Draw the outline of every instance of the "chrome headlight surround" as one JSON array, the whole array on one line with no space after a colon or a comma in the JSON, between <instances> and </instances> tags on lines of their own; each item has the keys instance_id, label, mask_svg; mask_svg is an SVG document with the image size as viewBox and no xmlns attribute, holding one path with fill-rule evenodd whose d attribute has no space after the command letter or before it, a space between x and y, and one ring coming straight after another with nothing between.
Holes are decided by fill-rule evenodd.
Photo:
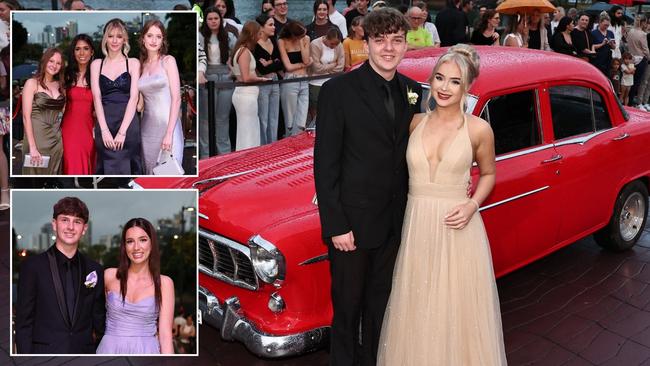
<instances>
[{"instance_id":1,"label":"chrome headlight surround","mask_svg":"<svg viewBox=\"0 0 650 366\"><path fill-rule=\"evenodd\" d=\"M285 279L286 268L286 264L284 256L273 244L259 235L256 235L249 240L249 244L252 264L258 277L263 281L267 283L272 284Z\"/></svg>"}]
</instances>

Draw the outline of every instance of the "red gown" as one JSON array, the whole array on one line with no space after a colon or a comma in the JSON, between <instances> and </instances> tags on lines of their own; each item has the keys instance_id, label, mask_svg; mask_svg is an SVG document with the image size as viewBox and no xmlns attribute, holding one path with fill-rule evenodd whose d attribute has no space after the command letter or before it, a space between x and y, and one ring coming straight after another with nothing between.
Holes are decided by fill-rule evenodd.
<instances>
[{"instance_id":1,"label":"red gown","mask_svg":"<svg viewBox=\"0 0 650 366\"><path fill-rule=\"evenodd\" d=\"M67 101L63 118L62 123L63 157L63 174L68 175L90 175L95 174L96 160L96 154L94 144L93 131L94 123L92 115L93 105L93 99L91 89L89 88L74 86L67 91Z\"/></svg>"}]
</instances>

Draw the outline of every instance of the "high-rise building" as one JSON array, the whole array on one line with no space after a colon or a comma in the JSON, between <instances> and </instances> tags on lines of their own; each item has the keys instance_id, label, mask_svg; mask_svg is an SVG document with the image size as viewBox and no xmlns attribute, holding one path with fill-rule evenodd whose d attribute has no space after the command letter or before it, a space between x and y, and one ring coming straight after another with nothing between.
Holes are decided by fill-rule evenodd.
<instances>
[{"instance_id":1,"label":"high-rise building","mask_svg":"<svg viewBox=\"0 0 650 366\"><path fill-rule=\"evenodd\" d=\"M65 27L56 27L55 30L55 42L57 43L61 43L68 35L68 29Z\"/></svg>"},{"instance_id":2,"label":"high-rise building","mask_svg":"<svg viewBox=\"0 0 650 366\"><path fill-rule=\"evenodd\" d=\"M44 47L50 47L54 45L55 43L55 33L53 27L50 25L46 25L43 30L43 33L41 33L41 45Z\"/></svg>"},{"instance_id":3,"label":"high-rise building","mask_svg":"<svg viewBox=\"0 0 650 366\"><path fill-rule=\"evenodd\" d=\"M66 23L66 27L68 31L67 34L68 37L73 38L78 34L78 23L74 21L67 21Z\"/></svg>"}]
</instances>

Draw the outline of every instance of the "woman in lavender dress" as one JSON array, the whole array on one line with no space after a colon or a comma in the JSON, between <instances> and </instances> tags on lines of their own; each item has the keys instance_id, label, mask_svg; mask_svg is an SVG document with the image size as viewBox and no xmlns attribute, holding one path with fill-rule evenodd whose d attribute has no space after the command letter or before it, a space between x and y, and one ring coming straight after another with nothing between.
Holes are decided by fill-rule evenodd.
<instances>
[{"instance_id":1,"label":"woman in lavender dress","mask_svg":"<svg viewBox=\"0 0 650 366\"><path fill-rule=\"evenodd\" d=\"M106 300L106 331L97 349L97 354L173 354L172 325L174 306L174 282L168 277L160 274L160 253L157 241L157 234L152 224L144 218L133 218L124 225L119 256L119 268L107 268L104 273Z\"/></svg>"}]
</instances>

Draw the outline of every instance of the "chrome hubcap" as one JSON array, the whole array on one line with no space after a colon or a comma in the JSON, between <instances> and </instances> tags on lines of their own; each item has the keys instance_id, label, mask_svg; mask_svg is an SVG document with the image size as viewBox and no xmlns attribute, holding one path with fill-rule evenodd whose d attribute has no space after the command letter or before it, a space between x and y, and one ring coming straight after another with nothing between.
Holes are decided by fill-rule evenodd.
<instances>
[{"instance_id":1,"label":"chrome hubcap","mask_svg":"<svg viewBox=\"0 0 650 366\"><path fill-rule=\"evenodd\" d=\"M622 238L625 241L630 241L638 234L642 227L645 210L645 202L642 195L637 192L635 192L627 198L620 213L619 227Z\"/></svg>"}]
</instances>

